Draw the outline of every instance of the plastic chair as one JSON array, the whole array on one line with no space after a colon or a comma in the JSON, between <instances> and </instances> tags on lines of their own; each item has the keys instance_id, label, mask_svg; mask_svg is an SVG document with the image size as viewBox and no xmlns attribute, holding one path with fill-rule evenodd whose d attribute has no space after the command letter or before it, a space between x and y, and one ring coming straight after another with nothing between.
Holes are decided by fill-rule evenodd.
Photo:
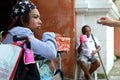
<instances>
[{"instance_id":1,"label":"plastic chair","mask_svg":"<svg viewBox=\"0 0 120 80\"><path fill-rule=\"evenodd\" d=\"M75 74L75 78L73 79L78 80L83 80L84 76L84 74L83 70L82 70L80 65L80 61L77 61L76 65ZM98 80L97 75L97 69L91 76L93 80ZM90 69L91 63L91 62L89 60L87 65Z\"/></svg>"}]
</instances>

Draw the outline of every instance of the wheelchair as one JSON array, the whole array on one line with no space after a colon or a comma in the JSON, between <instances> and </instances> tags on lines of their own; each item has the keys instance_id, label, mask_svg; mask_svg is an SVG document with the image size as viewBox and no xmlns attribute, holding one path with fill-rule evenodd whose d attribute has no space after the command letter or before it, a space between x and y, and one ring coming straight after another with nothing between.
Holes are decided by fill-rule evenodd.
<instances>
[{"instance_id":1,"label":"wheelchair","mask_svg":"<svg viewBox=\"0 0 120 80\"><path fill-rule=\"evenodd\" d=\"M58 69L56 70L53 71L55 72L52 72L49 67L46 63L48 61L50 61L45 58L39 55L34 54L35 63L33 64L28 64L33 66L31 67L32 66L27 66L29 67L31 71L27 72L26 71L26 65L24 65L23 56L25 54L22 54L22 56L19 62L15 75L13 80L59 80L63 80L63 72L61 68L61 56L59 51L57 55L58 61ZM31 49L31 45L28 37L24 35L20 36L22 35L15 35L13 38L13 40L14 42L19 41L23 41L23 43L27 45L27 48ZM42 76L42 71L41 73L42 69L40 69L46 67L48 67L44 69L46 69L50 72L46 72L44 76L44 73ZM46 75L46 73L50 73L51 72L51 75L49 76ZM30 75L26 75L29 73L30 73ZM33 75L32 76L32 77L29 76ZM33 76L34 79L32 79ZM27 77L29 78L24 78ZM37 63L37 67L36 65ZM23 69L23 73L22 71ZM22 47L23 49L23 46ZM22 74L24 75L21 75ZM40 76L40 79L39 78Z\"/></svg>"}]
</instances>

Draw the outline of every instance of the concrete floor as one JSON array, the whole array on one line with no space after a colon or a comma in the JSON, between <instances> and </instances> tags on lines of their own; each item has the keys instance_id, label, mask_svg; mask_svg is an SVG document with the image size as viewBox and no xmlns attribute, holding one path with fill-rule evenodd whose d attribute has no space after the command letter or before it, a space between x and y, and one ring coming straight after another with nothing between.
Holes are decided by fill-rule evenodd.
<instances>
[{"instance_id":1,"label":"concrete floor","mask_svg":"<svg viewBox=\"0 0 120 80\"><path fill-rule=\"evenodd\" d=\"M109 74L109 79L112 80L120 80L120 58L116 58L118 59L114 62L114 65L112 69Z\"/></svg>"},{"instance_id":2,"label":"concrete floor","mask_svg":"<svg viewBox=\"0 0 120 80\"><path fill-rule=\"evenodd\" d=\"M114 63L114 65L112 69L108 75L109 80L120 80L120 58L117 58ZM108 80L106 79L97 79L100 80Z\"/></svg>"}]
</instances>

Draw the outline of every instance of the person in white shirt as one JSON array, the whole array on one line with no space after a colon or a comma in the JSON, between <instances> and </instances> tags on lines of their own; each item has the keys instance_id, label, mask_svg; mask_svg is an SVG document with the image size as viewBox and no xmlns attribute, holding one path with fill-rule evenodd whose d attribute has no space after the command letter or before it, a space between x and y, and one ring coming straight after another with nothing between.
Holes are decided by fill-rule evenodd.
<instances>
[{"instance_id":1,"label":"person in white shirt","mask_svg":"<svg viewBox=\"0 0 120 80\"><path fill-rule=\"evenodd\" d=\"M80 39L77 43L77 51L79 55L79 59L82 70L83 69L85 76L85 77L87 80L91 80L91 74L100 66L100 62L97 56L98 56L97 53L99 50L100 52L101 46L98 40L98 39L91 34L91 29L89 25L85 25L82 27L82 31L83 35L86 35L87 37L87 41L86 42L82 42ZM88 60L92 62L90 63L92 63L90 68L88 68L87 64ZM95 47L95 43L96 42L97 48ZM94 39L96 41L94 43Z\"/></svg>"}]
</instances>

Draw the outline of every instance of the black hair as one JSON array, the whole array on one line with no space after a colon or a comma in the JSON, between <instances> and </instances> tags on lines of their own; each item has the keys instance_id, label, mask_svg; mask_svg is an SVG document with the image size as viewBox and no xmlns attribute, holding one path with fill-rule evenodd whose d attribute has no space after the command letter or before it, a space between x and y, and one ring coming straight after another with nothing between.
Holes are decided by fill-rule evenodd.
<instances>
[{"instance_id":1,"label":"black hair","mask_svg":"<svg viewBox=\"0 0 120 80\"><path fill-rule=\"evenodd\" d=\"M91 29L89 25L84 25L82 28L82 34L85 34L86 31L86 27L89 27Z\"/></svg>"},{"instance_id":2,"label":"black hair","mask_svg":"<svg viewBox=\"0 0 120 80\"><path fill-rule=\"evenodd\" d=\"M30 19L29 13L25 13L27 14L22 15L22 21L25 23L29 23L29 19ZM19 16L15 23L12 27L12 28L16 26L23 26L23 23L21 21L21 16Z\"/></svg>"},{"instance_id":3,"label":"black hair","mask_svg":"<svg viewBox=\"0 0 120 80\"><path fill-rule=\"evenodd\" d=\"M9 27L11 24L10 16L12 8L15 4L16 4L17 0L1 0L0 5L0 9L2 12L0 14L0 18L3 20L0 20L0 32L3 31L4 31L3 34L7 34L5 33L7 32Z\"/></svg>"},{"instance_id":4,"label":"black hair","mask_svg":"<svg viewBox=\"0 0 120 80\"><path fill-rule=\"evenodd\" d=\"M13 7L11 13L11 19L13 26L13 27L18 26L23 26L23 24L29 23L29 12L37 7L30 1L28 0L18 0L17 2ZM13 25L13 23L14 23L14 24Z\"/></svg>"}]
</instances>

